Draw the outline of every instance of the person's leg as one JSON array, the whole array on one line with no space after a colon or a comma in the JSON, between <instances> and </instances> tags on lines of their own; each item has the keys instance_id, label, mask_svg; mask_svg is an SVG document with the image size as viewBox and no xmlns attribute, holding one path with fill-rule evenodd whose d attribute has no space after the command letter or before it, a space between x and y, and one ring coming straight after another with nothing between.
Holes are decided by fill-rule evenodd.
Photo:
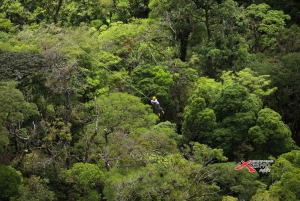
<instances>
[{"instance_id":1,"label":"person's leg","mask_svg":"<svg viewBox=\"0 0 300 201\"><path fill-rule=\"evenodd\" d=\"M159 112L162 112L164 115L164 111L163 108L159 105Z\"/></svg>"},{"instance_id":2,"label":"person's leg","mask_svg":"<svg viewBox=\"0 0 300 201\"><path fill-rule=\"evenodd\" d=\"M160 116L160 112L159 105L156 104L155 106L157 114L159 115L157 116Z\"/></svg>"}]
</instances>

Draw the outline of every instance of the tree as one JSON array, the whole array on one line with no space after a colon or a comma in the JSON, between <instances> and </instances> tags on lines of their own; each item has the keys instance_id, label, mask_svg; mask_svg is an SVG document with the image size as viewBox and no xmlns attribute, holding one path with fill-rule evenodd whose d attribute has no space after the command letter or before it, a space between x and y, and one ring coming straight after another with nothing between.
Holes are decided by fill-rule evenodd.
<instances>
[{"instance_id":1,"label":"tree","mask_svg":"<svg viewBox=\"0 0 300 201\"><path fill-rule=\"evenodd\" d=\"M218 124L211 137L210 145L213 147L223 148L225 155L231 159L234 157L243 158L244 154L253 150L253 149L247 140L247 134L249 128L255 125L256 119L256 115L262 107L262 101L254 95L250 94L249 93L246 88L238 84L234 84L226 87L217 97L213 108L216 115L216 120Z\"/></svg>"},{"instance_id":2,"label":"tree","mask_svg":"<svg viewBox=\"0 0 300 201\"><path fill-rule=\"evenodd\" d=\"M300 32L299 34L300 29L299 25L292 25L291 27L284 29L280 31L279 36L277 40L278 42L277 46L276 51L277 52L283 55L286 54L300 51L299 47L300 39Z\"/></svg>"},{"instance_id":3,"label":"tree","mask_svg":"<svg viewBox=\"0 0 300 201\"><path fill-rule=\"evenodd\" d=\"M174 83L172 74L168 70L168 66L143 65L139 65L132 73L132 77L134 86L140 91L135 91L135 94L141 96L146 94L148 96L155 96L159 99L160 104L168 114L168 115L172 116L172 111L174 107L174 101L171 96L170 91L171 87ZM144 102L150 103L150 100L145 100ZM143 94L139 94L142 92Z\"/></svg>"},{"instance_id":4,"label":"tree","mask_svg":"<svg viewBox=\"0 0 300 201\"><path fill-rule=\"evenodd\" d=\"M32 15L35 15L35 19L36 23L47 22L45 23L50 23L55 22L53 23L57 24L59 20L58 15L59 17L59 13L63 4L63 0L59 0L49 1L51 0L34 1L35 2L28 0L19 0L19 1L26 10L28 12L32 13Z\"/></svg>"},{"instance_id":5,"label":"tree","mask_svg":"<svg viewBox=\"0 0 300 201\"><path fill-rule=\"evenodd\" d=\"M273 65L274 67L270 69L270 73L272 80L271 84L279 89L268 99L267 103L269 106L271 108L278 112L282 117L283 122L289 125L292 133L292 137L296 142L298 146L300 142L299 134L300 130L299 124L297 123L300 118L299 113L300 108L298 102L299 98L299 89L300 83L298 78L299 76L299 53L291 53L284 56L279 60L280 62L275 65Z\"/></svg>"},{"instance_id":6,"label":"tree","mask_svg":"<svg viewBox=\"0 0 300 201\"><path fill-rule=\"evenodd\" d=\"M243 35L247 33L247 22L241 19L241 9L235 1L230 0L226 0L218 4L216 4L210 8L208 20L205 21L206 29L209 30L208 39L207 41L202 47L197 45L191 49L198 54L201 61L200 63L203 74L212 78L218 78L223 70L227 70L231 69L235 70L239 70L243 69L246 65L253 57L253 55L249 54L247 44L243 36Z\"/></svg>"},{"instance_id":7,"label":"tree","mask_svg":"<svg viewBox=\"0 0 300 201\"><path fill-rule=\"evenodd\" d=\"M203 200L207 200L214 197L215 192L219 190L215 183L208 182L204 179L213 172L203 172L203 166L182 158L179 154L173 154L165 157L159 157L156 161L136 170L131 171L125 175L120 173L117 169L111 171L107 174L108 178L105 182L104 195L109 200L134 200L138 199L149 200L187 200L192 199Z\"/></svg>"},{"instance_id":8,"label":"tree","mask_svg":"<svg viewBox=\"0 0 300 201\"><path fill-rule=\"evenodd\" d=\"M34 175L29 178L25 178L19 188L19 191L20 197L14 198L10 200L17 201L32 201L36 200L47 201L54 201L55 199L55 193L48 188L50 187L46 184L49 184L49 180L44 178L44 179L41 178L37 176Z\"/></svg>"},{"instance_id":9,"label":"tree","mask_svg":"<svg viewBox=\"0 0 300 201\"><path fill-rule=\"evenodd\" d=\"M0 118L0 136L1 142L0 140L1 145L0 150L2 153L4 147L8 144L8 138L12 139L15 145L16 152L23 152L24 150L29 148L30 134L26 125L27 121L33 116L38 115L36 104L25 101L23 94L19 90L15 88L16 83L10 82L0 82L0 100L1 104L0 109L1 109ZM29 122L30 124L33 122ZM25 123L25 125L22 124Z\"/></svg>"},{"instance_id":10,"label":"tree","mask_svg":"<svg viewBox=\"0 0 300 201\"><path fill-rule=\"evenodd\" d=\"M198 88L194 91L193 95L189 99L189 104L185 107L184 112L184 119L182 129L182 133L186 142L192 141L196 141L201 142L209 136L214 129L216 125L216 117L214 111L210 108L215 100L216 94L220 91L221 85L220 83L216 82L212 79L202 77L198 80L197 85L198 83Z\"/></svg>"},{"instance_id":11,"label":"tree","mask_svg":"<svg viewBox=\"0 0 300 201\"><path fill-rule=\"evenodd\" d=\"M264 52L267 50L271 50L273 49L280 32L285 27L285 21L290 19L290 17L282 12L284 11L271 10L270 6L264 3L262 4L253 4L246 8L245 12L243 14L244 19L249 21L250 34L245 36L247 41L248 41L250 53L254 53Z\"/></svg>"},{"instance_id":12,"label":"tree","mask_svg":"<svg viewBox=\"0 0 300 201\"><path fill-rule=\"evenodd\" d=\"M103 15L101 11L101 5L98 0L97 2L96 0L86 2L78 1L72 1L68 0L63 3L61 7L60 11L58 15L60 20L59 22L62 24L66 24L69 26L77 26L82 22L84 22L88 24L93 20L103 20Z\"/></svg>"},{"instance_id":13,"label":"tree","mask_svg":"<svg viewBox=\"0 0 300 201\"><path fill-rule=\"evenodd\" d=\"M256 125L250 128L248 132L249 138L252 142L254 147L254 150L258 152L263 152L259 154L262 156L264 152L266 156L270 155L277 156L281 154L292 150L296 148L295 143L291 137L291 132L288 126L281 121L281 117L278 113L268 108L266 108L259 111L257 120L256 121ZM255 157L258 158L258 156Z\"/></svg>"},{"instance_id":14,"label":"tree","mask_svg":"<svg viewBox=\"0 0 300 201\"><path fill-rule=\"evenodd\" d=\"M114 146L111 142L115 143L114 139L120 139L124 140L126 146L127 136L135 134L150 128L155 124L158 119L157 115L151 112L149 105L144 105L139 98L125 93L118 92L103 96L95 99L94 105L95 109L94 114L94 120L87 128L85 135L79 142L78 145L83 146L85 156L84 160L88 161L90 156L93 152L92 147L95 147L94 142L100 149L101 157L104 162L107 169L110 169L111 154L111 146ZM127 139L131 142L133 140ZM99 156L97 160L100 160Z\"/></svg>"},{"instance_id":15,"label":"tree","mask_svg":"<svg viewBox=\"0 0 300 201\"><path fill-rule=\"evenodd\" d=\"M67 185L68 188L69 200L90 200L88 201L96 200L100 200L102 197L101 193L102 191L103 186L104 174L102 170L96 165L95 164L83 163L75 163L72 167L72 168L61 173L60 178L64 180L64 181L68 186Z\"/></svg>"},{"instance_id":16,"label":"tree","mask_svg":"<svg viewBox=\"0 0 300 201\"><path fill-rule=\"evenodd\" d=\"M223 81L223 85L226 86L231 85L235 83L237 83L247 88L249 93L255 94L257 96L262 99L263 99L269 96L277 90L277 87L272 87L271 84L271 80L270 75L261 75L258 73L254 71L249 68L246 68L238 72L229 71L223 72L221 78Z\"/></svg>"},{"instance_id":17,"label":"tree","mask_svg":"<svg viewBox=\"0 0 300 201\"><path fill-rule=\"evenodd\" d=\"M293 150L293 151L283 154L279 157L271 167L270 178L272 182L268 190L263 189L259 189L256 194L252 197L251 201L256 201L264 199L277 200L279 201L284 200L289 200L294 201L299 200L300 194L299 187L300 189L299 176L300 169L299 162L300 152L297 150Z\"/></svg>"},{"instance_id":18,"label":"tree","mask_svg":"<svg viewBox=\"0 0 300 201\"><path fill-rule=\"evenodd\" d=\"M105 28L104 27L99 36L100 43L100 47L102 50L114 55L120 62L111 68L114 70L118 70L124 68L130 73L139 65L151 64L155 61L159 63L161 55L157 53L167 42L163 42L164 38L164 33L159 33L160 29L158 23L152 20L142 19L136 19L131 22L126 24L121 22L116 22L110 23L109 27ZM149 28L155 30L154 33L149 31Z\"/></svg>"},{"instance_id":19,"label":"tree","mask_svg":"<svg viewBox=\"0 0 300 201\"><path fill-rule=\"evenodd\" d=\"M9 31L12 26L12 24L10 20L8 19L0 18L0 31L2 31L9 32Z\"/></svg>"},{"instance_id":20,"label":"tree","mask_svg":"<svg viewBox=\"0 0 300 201\"><path fill-rule=\"evenodd\" d=\"M127 23L132 19L135 18L147 18L148 16L149 11L150 11L148 7L149 0L110 0L109 2L110 6L109 13L109 20L112 22L121 21Z\"/></svg>"},{"instance_id":21,"label":"tree","mask_svg":"<svg viewBox=\"0 0 300 201\"><path fill-rule=\"evenodd\" d=\"M33 20L33 15L25 10L24 8L23 10L22 4L18 1L11 2L8 0L3 0L0 7L1 18L5 18L10 20L11 22L21 26L32 20Z\"/></svg>"},{"instance_id":22,"label":"tree","mask_svg":"<svg viewBox=\"0 0 300 201\"><path fill-rule=\"evenodd\" d=\"M102 157L101 158L105 163L106 168L111 171L113 169L118 168L119 170L123 170L127 172L144 166L154 161L158 158L164 157L169 154L179 153L175 139L176 141L177 134L170 130L171 129L155 127L148 130L146 129L140 129L139 133L128 135L120 132L111 134L111 139L109 145L103 147L101 153Z\"/></svg>"},{"instance_id":23,"label":"tree","mask_svg":"<svg viewBox=\"0 0 300 201\"><path fill-rule=\"evenodd\" d=\"M195 84L198 78L198 74L193 65L188 65L188 64L177 59L178 60L173 60L174 63L169 64L169 71L173 74L173 78L174 84L171 86L170 91L172 98L174 102L174 106L172 109L172 119L168 119L172 121L177 124L177 132L182 135L182 126L184 117L184 109L185 107L188 103L188 98L186 97L190 97L195 89L196 85Z\"/></svg>"},{"instance_id":24,"label":"tree","mask_svg":"<svg viewBox=\"0 0 300 201\"><path fill-rule=\"evenodd\" d=\"M300 9L298 2L295 0L284 0L280 1L272 0L257 0L254 2L259 3L265 3L269 5L274 9L278 10L282 10L282 11L290 16L291 16L291 20L288 23L289 25L294 24L299 24L300 20L300 17L299 13Z\"/></svg>"},{"instance_id":25,"label":"tree","mask_svg":"<svg viewBox=\"0 0 300 201\"><path fill-rule=\"evenodd\" d=\"M0 59L0 74L1 72L0 80L3 81L16 81L20 84L25 81L25 79L37 73L44 71L46 67L45 61L42 55L36 52L5 52L7 53L2 53Z\"/></svg>"},{"instance_id":26,"label":"tree","mask_svg":"<svg viewBox=\"0 0 300 201\"><path fill-rule=\"evenodd\" d=\"M1 173L0 182L0 193L1 191L0 196L1 200L7 201L10 200L10 197L13 197L18 195L18 188L21 183L22 177L20 173L18 172L13 168L9 166L6 166L2 164L0 164L0 175Z\"/></svg>"},{"instance_id":27,"label":"tree","mask_svg":"<svg viewBox=\"0 0 300 201\"><path fill-rule=\"evenodd\" d=\"M172 43L173 43L177 50L176 54L178 58L182 61L186 61L187 51L189 42L189 38L193 31L199 26L198 22L204 22L207 33L208 42L210 40L211 34L210 24L211 10L218 2L214 0L191 1L173 0L169 0L165 2L155 0L151 0L149 4L150 11L150 18L160 18L161 22L165 28L169 30L173 37Z\"/></svg>"},{"instance_id":28,"label":"tree","mask_svg":"<svg viewBox=\"0 0 300 201\"><path fill-rule=\"evenodd\" d=\"M133 96L125 93L112 93L107 96L103 96L96 99L98 106L98 114L100 114L98 123L99 127L98 130L103 136L107 145L109 141L109 134L120 131L128 134L135 132L136 129L141 128L149 128L154 125L157 119L154 114L150 112L150 106L142 104L139 98Z\"/></svg>"},{"instance_id":29,"label":"tree","mask_svg":"<svg viewBox=\"0 0 300 201\"><path fill-rule=\"evenodd\" d=\"M217 163L206 166L206 171L214 171L214 173L210 175L208 179L216 178L215 180L220 189L219 195L225 196L226 195L230 195L235 197L239 200L250 200L252 196L256 193L256 190L260 189L264 189L268 186L259 180L259 172L249 173L246 168L237 171L233 169L237 166L236 163L230 162L225 163Z\"/></svg>"}]
</instances>

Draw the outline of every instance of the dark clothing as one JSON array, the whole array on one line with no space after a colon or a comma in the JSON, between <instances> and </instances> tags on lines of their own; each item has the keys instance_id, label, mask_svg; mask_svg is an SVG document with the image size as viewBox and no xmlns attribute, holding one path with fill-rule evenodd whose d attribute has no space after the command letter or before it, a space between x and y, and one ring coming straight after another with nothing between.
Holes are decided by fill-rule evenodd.
<instances>
[{"instance_id":1,"label":"dark clothing","mask_svg":"<svg viewBox=\"0 0 300 201\"><path fill-rule=\"evenodd\" d=\"M153 104L154 106L155 107L157 112L159 113L163 111L163 109L160 105L159 103L152 102L152 106Z\"/></svg>"},{"instance_id":2,"label":"dark clothing","mask_svg":"<svg viewBox=\"0 0 300 201\"><path fill-rule=\"evenodd\" d=\"M157 113L161 113L163 110L163 108L162 108L156 98L155 100L151 100L151 104L156 108Z\"/></svg>"}]
</instances>

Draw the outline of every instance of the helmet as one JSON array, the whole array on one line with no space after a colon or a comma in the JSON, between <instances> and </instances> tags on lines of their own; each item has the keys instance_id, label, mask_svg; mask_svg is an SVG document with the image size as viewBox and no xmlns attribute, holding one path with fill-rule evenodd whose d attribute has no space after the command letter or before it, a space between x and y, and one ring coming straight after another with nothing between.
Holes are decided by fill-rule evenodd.
<instances>
[{"instance_id":1,"label":"helmet","mask_svg":"<svg viewBox=\"0 0 300 201\"><path fill-rule=\"evenodd\" d=\"M154 96L153 95L152 100L155 100L157 98Z\"/></svg>"}]
</instances>

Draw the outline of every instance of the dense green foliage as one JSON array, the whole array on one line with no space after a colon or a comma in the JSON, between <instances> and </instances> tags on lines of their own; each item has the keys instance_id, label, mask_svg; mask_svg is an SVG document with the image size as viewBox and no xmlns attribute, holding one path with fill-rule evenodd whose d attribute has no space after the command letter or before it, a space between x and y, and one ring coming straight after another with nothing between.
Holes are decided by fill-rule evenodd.
<instances>
[{"instance_id":1,"label":"dense green foliage","mask_svg":"<svg viewBox=\"0 0 300 201\"><path fill-rule=\"evenodd\" d=\"M207 200L211 201L240 200L258 201L262 200L295 201L300 199L300 123L300 8L297 0L255 0L251 1L227 0L93 0L86 1L71 0L2 0L0 6L0 200L26 201L31 200L51 201L66 200ZM266 174L258 171L251 173L246 168L236 171L237 163L242 161L274 159ZM150 101L152 96L156 96L165 113L159 115Z\"/></svg>"}]
</instances>

